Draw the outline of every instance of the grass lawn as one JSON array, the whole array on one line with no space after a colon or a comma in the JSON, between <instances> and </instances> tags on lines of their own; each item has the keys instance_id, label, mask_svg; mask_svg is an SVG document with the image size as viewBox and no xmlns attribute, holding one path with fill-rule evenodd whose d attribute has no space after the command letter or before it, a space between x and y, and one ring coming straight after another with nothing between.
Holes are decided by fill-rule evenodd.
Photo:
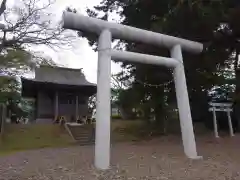
<instances>
[{"instance_id":1,"label":"grass lawn","mask_svg":"<svg viewBox=\"0 0 240 180\"><path fill-rule=\"evenodd\" d=\"M77 145L76 144L65 129L65 128L58 125L48 124L40 124L22 125L8 124L6 126L4 135L0 143L0 156L9 154L20 151L36 149L51 147L65 147L73 145ZM138 131L140 126L142 125L142 121L118 120L113 120L111 123L111 142L131 141L135 141L140 139L135 135Z\"/></svg>"},{"instance_id":2,"label":"grass lawn","mask_svg":"<svg viewBox=\"0 0 240 180\"><path fill-rule=\"evenodd\" d=\"M114 142L131 141L137 141L142 139L140 135L140 132L143 127L144 123L143 125L144 122L139 120L113 120L111 123L111 141Z\"/></svg>"},{"instance_id":3,"label":"grass lawn","mask_svg":"<svg viewBox=\"0 0 240 180\"><path fill-rule=\"evenodd\" d=\"M74 144L72 139L71 138L63 128L57 125L52 125L48 124L44 125L36 124L38 125L7 125L5 131L6 132L3 137L0 144L0 155L3 155L19 151L26 150L43 148L48 147L63 147L68 146Z\"/></svg>"}]
</instances>

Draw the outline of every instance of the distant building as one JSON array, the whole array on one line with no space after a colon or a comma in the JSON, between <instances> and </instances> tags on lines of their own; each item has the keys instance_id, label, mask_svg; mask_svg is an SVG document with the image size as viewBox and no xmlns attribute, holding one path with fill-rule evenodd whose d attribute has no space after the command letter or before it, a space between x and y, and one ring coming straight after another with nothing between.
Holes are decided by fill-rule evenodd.
<instances>
[{"instance_id":1,"label":"distant building","mask_svg":"<svg viewBox=\"0 0 240 180\"><path fill-rule=\"evenodd\" d=\"M31 79L21 78L22 84L22 96L26 98L35 98L35 114L34 116L37 122L52 122L61 116L64 116L68 122L75 121L80 117L87 116L88 114L88 99L91 95L95 94L97 89L96 84L93 84L87 81L81 69L73 69L58 67L41 66L35 70L35 79Z\"/></svg>"}]
</instances>

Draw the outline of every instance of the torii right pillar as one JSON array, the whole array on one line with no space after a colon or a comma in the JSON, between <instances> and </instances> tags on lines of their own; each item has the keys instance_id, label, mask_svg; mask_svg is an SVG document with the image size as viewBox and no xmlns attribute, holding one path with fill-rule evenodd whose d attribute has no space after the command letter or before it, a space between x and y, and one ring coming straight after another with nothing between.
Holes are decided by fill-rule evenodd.
<instances>
[{"instance_id":1,"label":"torii right pillar","mask_svg":"<svg viewBox=\"0 0 240 180\"><path fill-rule=\"evenodd\" d=\"M179 45L175 45L171 50L171 57L179 61L180 63L175 67L173 72L175 85L177 102L178 107L179 111L180 122L184 151L187 157L192 158L192 159L201 158L200 156L197 156L196 144L194 135L193 126L190 107L189 102L188 92L187 89L185 73L184 69L182 53L181 46Z\"/></svg>"}]
</instances>

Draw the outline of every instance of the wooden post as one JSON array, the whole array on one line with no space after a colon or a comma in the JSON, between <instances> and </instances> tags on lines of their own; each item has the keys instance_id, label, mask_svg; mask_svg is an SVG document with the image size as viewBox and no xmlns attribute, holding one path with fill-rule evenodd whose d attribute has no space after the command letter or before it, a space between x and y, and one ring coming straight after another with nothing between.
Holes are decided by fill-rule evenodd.
<instances>
[{"instance_id":1,"label":"wooden post","mask_svg":"<svg viewBox=\"0 0 240 180\"><path fill-rule=\"evenodd\" d=\"M55 122L56 121L58 117L58 103L59 105L58 98L58 92L55 92L55 105L54 118Z\"/></svg>"},{"instance_id":2,"label":"wooden post","mask_svg":"<svg viewBox=\"0 0 240 180\"><path fill-rule=\"evenodd\" d=\"M35 112L35 120L36 122L39 117L39 93L38 91L36 96L35 103L35 107L36 105Z\"/></svg>"},{"instance_id":3,"label":"wooden post","mask_svg":"<svg viewBox=\"0 0 240 180\"><path fill-rule=\"evenodd\" d=\"M5 126L4 128L6 121L6 112L7 108L6 108L5 104L0 104L0 115L1 115L0 119L1 117L0 122L0 144L2 141L3 136L4 132L4 130Z\"/></svg>"},{"instance_id":4,"label":"wooden post","mask_svg":"<svg viewBox=\"0 0 240 180\"><path fill-rule=\"evenodd\" d=\"M76 109L75 114L76 118L76 122L78 119L78 113L79 109L78 104L78 95L76 95L76 107L75 105Z\"/></svg>"},{"instance_id":5,"label":"wooden post","mask_svg":"<svg viewBox=\"0 0 240 180\"><path fill-rule=\"evenodd\" d=\"M234 136L234 134L233 130L231 117L230 110L228 110L227 113L228 118L228 122L229 128L230 136Z\"/></svg>"},{"instance_id":6,"label":"wooden post","mask_svg":"<svg viewBox=\"0 0 240 180\"><path fill-rule=\"evenodd\" d=\"M218 127L217 123L216 114L215 107L213 107L213 121L214 129L215 137L218 138L219 138L218 131Z\"/></svg>"}]
</instances>

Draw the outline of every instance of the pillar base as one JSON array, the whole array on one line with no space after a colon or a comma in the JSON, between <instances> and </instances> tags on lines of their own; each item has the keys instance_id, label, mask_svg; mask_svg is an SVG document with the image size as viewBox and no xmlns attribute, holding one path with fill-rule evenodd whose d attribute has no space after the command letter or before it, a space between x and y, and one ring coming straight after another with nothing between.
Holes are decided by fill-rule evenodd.
<instances>
[{"instance_id":1,"label":"pillar base","mask_svg":"<svg viewBox=\"0 0 240 180\"><path fill-rule=\"evenodd\" d=\"M194 160L202 160L203 158L203 156L196 156L194 157L188 157L189 159Z\"/></svg>"}]
</instances>

